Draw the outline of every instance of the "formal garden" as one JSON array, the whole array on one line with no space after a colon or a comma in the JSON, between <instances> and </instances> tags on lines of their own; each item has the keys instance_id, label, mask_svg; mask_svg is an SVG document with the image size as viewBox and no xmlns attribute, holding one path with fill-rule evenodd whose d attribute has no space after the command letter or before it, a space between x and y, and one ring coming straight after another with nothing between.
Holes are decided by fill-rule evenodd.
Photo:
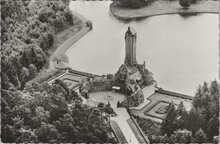
<instances>
[{"instance_id":1,"label":"formal garden","mask_svg":"<svg viewBox=\"0 0 220 144\"><path fill-rule=\"evenodd\" d=\"M166 114L163 119L161 124L155 121L138 116L134 116L143 132L148 136L149 140L153 143L189 143L193 142L196 143L213 142L218 143L218 130L219 124L218 117L219 106L218 108L219 99L218 101L219 94L217 81L213 81L209 86L205 81L203 85L198 87L195 97L192 102L192 107L187 111L183 102L176 104L172 102L167 106L167 104L161 103L155 111L155 113ZM211 107L207 107L207 105L212 105ZM207 119L204 118L207 117Z\"/></svg>"}]
</instances>

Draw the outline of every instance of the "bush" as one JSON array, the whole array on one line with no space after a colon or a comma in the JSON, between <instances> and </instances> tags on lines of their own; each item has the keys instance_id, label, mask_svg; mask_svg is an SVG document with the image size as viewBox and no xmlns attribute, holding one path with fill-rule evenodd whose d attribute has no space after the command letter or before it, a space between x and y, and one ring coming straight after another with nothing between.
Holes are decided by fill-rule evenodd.
<instances>
[{"instance_id":1,"label":"bush","mask_svg":"<svg viewBox=\"0 0 220 144\"><path fill-rule=\"evenodd\" d=\"M184 8L186 8L190 7L190 1L188 0L179 0L179 4Z\"/></svg>"},{"instance_id":2,"label":"bush","mask_svg":"<svg viewBox=\"0 0 220 144\"><path fill-rule=\"evenodd\" d=\"M116 0L116 2L118 2L121 6L125 7L134 8L139 8L143 6L144 6L145 2L145 0Z\"/></svg>"},{"instance_id":3,"label":"bush","mask_svg":"<svg viewBox=\"0 0 220 144\"><path fill-rule=\"evenodd\" d=\"M90 28L91 30L92 28L92 23L89 19L89 21L86 21L86 26Z\"/></svg>"},{"instance_id":4,"label":"bush","mask_svg":"<svg viewBox=\"0 0 220 144\"><path fill-rule=\"evenodd\" d=\"M160 129L161 125L158 123L149 119L142 118L138 116L133 116L136 118L137 122L138 123L140 127L147 136L158 135L160 135L161 134Z\"/></svg>"},{"instance_id":5,"label":"bush","mask_svg":"<svg viewBox=\"0 0 220 144\"><path fill-rule=\"evenodd\" d=\"M191 3L193 4L197 2L197 0L190 0L190 4Z\"/></svg>"}]
</instances>

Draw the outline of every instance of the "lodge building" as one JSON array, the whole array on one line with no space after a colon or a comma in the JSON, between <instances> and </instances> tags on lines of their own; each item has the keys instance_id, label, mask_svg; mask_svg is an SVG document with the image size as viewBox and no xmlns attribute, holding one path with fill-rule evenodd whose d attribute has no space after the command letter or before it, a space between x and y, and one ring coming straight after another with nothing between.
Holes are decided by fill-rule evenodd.
<instances>
[{"instance_id":1,"label":"lodge building","mask_svg":"<svg viewBox=\"0 0 220 144\"><path fill-rule=\"evenodd\" d=\"M80 89L85 92L104 91L115 89L119 92L123 93L127 95L128 95L126 102L127 106L129 107L133 107L138 106L144 102L144 96L141 88L145 86L152 85L154 82L153 74L148 70L145 67L145 62L142 63L144 64L138 64L136 58L136 48L137 34L132 27L128 27L128 28L125 34L125 57L124 64L121 65L117 73L111 79L107 79L105 76L99 77L94 77L86 78L86 79L81 85Z\"/></svg>"}]
</instances>

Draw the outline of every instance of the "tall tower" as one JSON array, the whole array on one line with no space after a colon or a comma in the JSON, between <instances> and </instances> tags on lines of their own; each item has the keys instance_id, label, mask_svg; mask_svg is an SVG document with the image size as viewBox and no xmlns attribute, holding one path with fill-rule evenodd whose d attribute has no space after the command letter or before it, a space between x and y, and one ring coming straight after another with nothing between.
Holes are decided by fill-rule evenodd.
<instances>
[{"instance_id":1,"label":"tall tower","mask_svg":"<svg viewBox=\"0 0 220 144\"><path fill-rule=\"evenodd\" d=\"M128 27L128 29L126 33L125 34L125 39L126 51L125 56L126 54L125 61L124 63L133 66L137 64L136 57L136 33L133 28Z\"/></svg>"}]
</instances>

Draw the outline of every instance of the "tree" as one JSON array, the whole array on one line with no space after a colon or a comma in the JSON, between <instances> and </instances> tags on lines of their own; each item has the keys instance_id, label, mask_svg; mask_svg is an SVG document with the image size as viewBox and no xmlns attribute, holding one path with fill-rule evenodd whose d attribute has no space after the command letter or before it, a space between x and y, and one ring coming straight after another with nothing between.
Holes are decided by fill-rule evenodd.
<instances>
[{"instance_id":1,"label":"tree","mask_svg":"<svg viewBox=\"0 0 220 144\"><path fill-rule=\"evenodd\" d=\"M74 24L73 20L73 16L72 12L68 9L65 9L65 17L67 21L69 24L69 25L73 25Z\"/></svg>"},{"instance_id":2,"label":"tree","mask_svg":"<svg viewBox=\"0 0 220 144\"><path fill-rule=\"evenodd\" d=\"M177 112L175 108L175 105L173 103L169 103L171 104L169 105L167 114L165 118L162 122L161 127L162 134L167 134L168 136L168 137L172 134L175 129L176 131L177 126L176 124Z\"/></svg>"},{"instance_id":3,"label":"tree","mask_svg":"<svg viewBox=\"0 0 220 144\"><path fill-rule=\"evenodd\" d=\"M193 105L195 108L200 107L202 107L203 106L202 101L203 91L202 93L202 88L203 87L199 86L195 95L195 98L193 100Z\"/></svg>"},{"instance_id":4,"label":"tree","mask_svg":"<svg viewBox=\"0 0 220 144\"><path fill-rule=\"evenodd\" d=\"M35 110L36 116L32 118L33 125L32 123L33 127L37 128L40 127L40 126L42 122L47 123L48 123L50 116L50 115L49 111L45 111L44 107L39 106L35 108Z\"/></svg>"},{"instance_id":5,"label":"tree","mask_svg":"<svg viewBox=\"0 0 220 144\"><path fill-rule=\"evenodd\" d=\"M202 129L200 129L196 132L195 137L195 142L199 143L199 144L207 142L206 139L207 141L206 135Z\"/></svg>"},{"instance_id":6,"label":"tree","mask_svg":"<svg viewBox=\"0 0 220 144\"><path fill-rule=\"evenodd\" d=\"M185 129L181 130L178 130L173 133L175 133L175 137L177 138L175 138L177 143L188 143L192 142L192 132L189 131Z\"/></svg>"},{"instance_id":7,"label":"tree","mask_svg":"<svg viewBox=\"0 0 220 144\"><path fill-rule=\"evenodd\" d=\"M38 20L44 23L45 22L49 23L47 22L49 22L49 18L52 17L56 16L55 15L55 13L51 8L47 7L42 7L44 8L40 9L38 17Z\"/></svg>"},{"instance_id":8,"label":"tree","mask_svg":"<svg viewBox=\"0 0 220 144\"><path fill-rule=\"evenodd\" d=\"M198 131L200 127L204 126L205 119L204 116L203 117L201 113L202 109L196 108L194 108L193 105L187 117L186 124L186 128L191 131L192 131L193 136L197 130Z\"/></svg>"},{"instance_id":9,"label":"tree","mask_svg":"<svg viewBox=\"0 0 220 144\"><path fill-rule=\"evenodd\" d=\"M191 3L193 4L197 2L197 0L190 0L190 4Z\"/></svg>"},{"instance_id":10,"label":"tree","mask_svg":"<svg viewBox=\"0 0 220 144\"><path fill-rule=\"evenodd\" d=\"M212 141L214 136L217 136L219 133L219 120L217 116L215 115L209 120L208 124L207 133L207 137L209 141Z\"/></svg>"},{"instance_id":11,"label":"tree","mask_svg":"<svg viewBox=\"0 0 220 144\"><path fill-rule=\"evenodd\" d=\"M55 126L50 124L42 123L40 129L39 127L36 131L36 134L38 138L41 142L47 143L51 141L51 140L55 140L55 142L58 137L58 131Z\"/></svg>"},{"instance_id":12,"label":"tree","mask_svg":"<svg viewBox=\"0 0 220 144\"><path fill-rule=\"evenodd\" d=\"M21 81L26 81L27 80L29 76L29 72L27 68L26 67L22 67L22 69L20 75L20 81L23 82Z\"/></svg>"},{"instance_id":13,"label":"tree","mask_svg":"<svg viewBox=\"0 0 220 144\"><path fill-rule=\"evenodd\" d=\"M8 90L6 89L11 89L9 88L13 86L10 82L8 76L3 72L1 72L1 86L2 88Z\"/></svg>"},{"instance_id":14,"label":"tree","mask_svg":"<svg viewBox=\"0 0 220 144\"><path fill-rule=\"evenodd\" d=\"M186 111L182 101L181 101L179 105L178 104L177 113L180 117L185 111Z\"/></svg>"},{"instance_id":15,"label":"tree","mask_svg":"<svg viewBox=\"0 0 220 144\"><path fill-rule=\"evenodd\" d=\"M37 73L37 67L33 64L30 64L28 67L30 80L31 79L33 78L36 77Z\"/></svg>"},{"instance_id":16,"label":"tree","mask_svg":"<svg viewBox=\"0 0 220 144\"><path fill-rule=\"evenodd\" d=\"M179 4L184 8L186 8L190 7L190 1L188 0L179 0Z\"/></svg>"},{"instance_id":17,"label":"tree","mask_svg":"<svg viewBox=\"0 0 220 144\"><path fill-rule=\"evenodd\" d=\"M29 129L27 130L23 128L21 128L20 130L19 128L18 134L19 132L19 137L16 137L18 138L14 141L17 143L38 143L39 142L36 135L35 134L33 130Z\"/></svg>"},{"instance_id":18,"label":"tree","mask_svg":"<svg viewBox=\"0 0 220 144\"><path fill-rule=\"evenodd\" d=\"M187 120L187 112L184 106L182 100L178 106L177 111L178 116L177 117L177 126L179 129L183 129L184 128L186 124L185 124Z\"/></svg>"},{"instance_id":19,"label":"tree","mask_svg":"<svg viewBox=\"0 0 220 144\"><path fill-rule=\"evenodd\" d=\"M7 124L3 127L1 135L2 142L6 143L7 142L13 143L15 140L17 136L15 131L14 131L13 127Z\"/></svg>"},{"instance_id":20,"label":"tree","mask_svg":"<svg viewBox=\"0 0 220 144\"><path fill-rule=\"evenodd\" d=\"M144 0L129 0L130 2L129 6L132 8L139 8L143 6L145 2Z\"/></svg>"},{"instance_id":21,"label":"tree","mask_svg":"<svg viewBox=\"0 0 220 144\"><path fill-rule=\"evenodd\" d=\"M139 8L143 6L145 2L144 0L116 0L114 1L120 4L120 5L124 7L135 8Z\"/></svg>"},{"instance_id":22,"label":"tree","mask_svg":"<svg viewBox=\"0 0 220 144\"><path fill-rule=\"evenodd\" d=\"M30 124L31 122L31 110L23 105L17 105L19 106L15 106L12 110L11 113L13 118L14 117L21 117L22 121L23 119L24 124Z\"/></svg>"},{"instance_id":23,"label":"tree","mask_svg":"<svg viewBox=\"0 0 220 144\"><path fill-rule=\"evenodd\" d=\"M62 0L64 4L66 4L68 7L70 3L70 0Z\"/></svg>"},{"instance_id":24,"label":"tree","mask_svg":"<svg viewBox=\"0 0 220 144\"><path fill-rule=\"evenodd\" d=\"M63 94L67 97L65 97L67 101L70 101L71 99L70 94L69 96L70 92L69 89L66 83L65 84L62 80L56 79L55 82L55 84L59 85L65 90L67 94Z\"/></svg>"}]
</instances>

